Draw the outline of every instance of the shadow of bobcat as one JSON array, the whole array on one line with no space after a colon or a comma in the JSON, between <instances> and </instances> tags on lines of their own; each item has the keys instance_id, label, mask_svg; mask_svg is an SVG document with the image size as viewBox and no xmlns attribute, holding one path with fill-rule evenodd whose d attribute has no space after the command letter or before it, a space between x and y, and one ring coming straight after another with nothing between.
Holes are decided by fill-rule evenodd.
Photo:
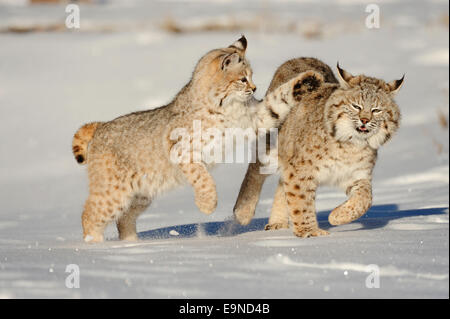
<instances>
[{"instance_id":1,"label":"shadow of bobcat","mask_svg":"<svg viewBox=\"0 0 450 319\"><path fill-rule=\"evenodd\" d=\"M211 222L196 224L192 224L178 225L156 229L140 232L138 236L140 240L179 238L188 238L200 236L212 236L227 237L255 231L262 231L268 222L268 218L254 218L249 225L243 226L236 223L232 220L217 222ZM433 208L406 210L399 210L397 205L393 204L379 205L374 206L361 218L352 223L360 223L363 229L372 229L381 228L387 225L390 221L407 217L418 216L441 215L446 213L447 208ZM330 211L324 211L317 214L320 227L326 230L332 227L328 222L327 218ZM175 236L171 235L169 231L176 231L179 235Z\"/></svg>"}]
</instances>

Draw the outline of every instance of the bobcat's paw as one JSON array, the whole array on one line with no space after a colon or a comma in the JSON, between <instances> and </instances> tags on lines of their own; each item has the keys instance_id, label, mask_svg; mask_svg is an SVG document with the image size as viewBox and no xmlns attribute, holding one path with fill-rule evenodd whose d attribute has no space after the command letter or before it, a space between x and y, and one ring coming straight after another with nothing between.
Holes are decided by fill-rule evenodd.
<instances>
[{"instance_id":1,"label":"bobcat's paw","mask_svg":"<svg viewBox=\"0 0 450 319\"><path fill-rule=\"evenodd\" d=\"M294 83L293 90L293 98L297 101L301 101L303 95L312 92L316 90L324 83L324 79L322 75L314 71L306 71L299 75Z\"/></svg>"},{"instance_id":2,"label":"bobcat's paw","mask_svg":"<svg viewBox=\"0 0 450 319\"><path fill-rule=\"evenodd\" d=\"M276 230L285 228L289 228L289 224L287 223L270 223L272 224L267 224L264 229L267 231L270 230Z\"/></svg>"},{"instance_id":3,"label":"bobcat's paw","mask_svg":"<svg viewBox=\"0 0 450 319\"><path fill-rule=\"evenodd\" d=\"M330 214L328 218L330 224L333 225L340 225L347 224L361 217L366 212L359 213L350 207L342 206L338 206L340 207L335 208Z\"/></svg>"},{"instance_id":4,"label":"bobcat's paw","mask_svg":"<svg viewBox=\"0 0 450 319\"><path fill-rule=\"evenodd\" d=\"M254 208L248 206L242 205L241 204L239 208L234 207L234 217L236 221L240 224L244 226L249 224L251 221L254 215Z\"/></svg>"},{"instance_id":5,"label":"bobcat's paw","mask_svg":"<svg viewBox=\"0 0 450 319\"><path fill-rule=\"evenodd\" d=\"M208 193L203 193L196 195L196 199L195 202L200 211L204 213L209 215L210 214L216 209L217 205L217 196L215 192L216 191Z\"/></svg>"},{"instance_id":6,"label":"bobcat's paw","mask_svg":"<svg viewBox=\"0 0 450 319\"><path fill-rule=\"evenodd\" d=\"M137 234L130 234L126 235L120 235L119 238L120 240L132 242L138 241L138 237Z\"/></svg>"},{"instance_id":7,"label":"bobcat's paw","mask_svg":"<svg viewBox=\"0 0 450 319\"><path fill-rule=\"evenodd\" d=\"M87 234L86 236L85 234L83 238L86 243L91 243L89 244L96 243L100 243L104 241L104 239L103 235L99 234L91 234L93 235Z\"/></svg>"},{"instance_id":8,"label":"bobcat's paw","mask_svg":"<svg viewBox=\"0 0 450 319\"><path fill-rule=\"evenodd\" d=\"M329 232L316 227L317 228L294 228L294 235L296 235L298 237L305 238L312 237L316 237L329 235Z\"/></svg>"}]
</instances>

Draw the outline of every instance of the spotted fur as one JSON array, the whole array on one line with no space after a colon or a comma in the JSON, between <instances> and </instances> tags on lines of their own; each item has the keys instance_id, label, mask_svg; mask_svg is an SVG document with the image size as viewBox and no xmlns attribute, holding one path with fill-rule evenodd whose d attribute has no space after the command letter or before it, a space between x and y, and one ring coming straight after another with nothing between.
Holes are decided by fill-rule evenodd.
<instances>
[{"instance_id":1,"label":"spotted fur","mask_svg":"<svg viewBox=\"0 0 450 319\"><path fill-rule=\"evenodd\" d=\"M253 98L253 94L256 88L252 80L252 70L245 56L247 40L243 37L228 47L210 51L199 60L189 83L185 85L170 104L156 109L128 114L110 121L81 128L74 137L74 156L83 156L83 163L87 161L89 182L89 196L85 204L82 216L83 233L85 241L94 242L103 241L103 232L108 223L116 221L120 239L137 240L136 219L149 205L156 196L182 184L188 183L194 188L195 202L201 212L209 214L215 210L217 203L217 196L215 183L207 169L212 165L194 161L193 158L198 150L191 138L190 143L192 154L187 163L174 163L170 158L171 149L178 144L171 137L171 133L178 128L186 129L192 138L194 129L194 121L201 121L201 129L203 133L210 128L223 129L233 127L256 129L276 127L281 124L291 108L292 102L291 98L293 87L302 78L301 74L284 84L260 101ZM210 141L202 140L203 146Z\"/></svg>"},{"instance_id":2,"label":"spotted fur","mask_svg":"<svg viewBox=\"0 0 450 319\"><path fill-rule=\"evenodd\" d=\"M299 103L288 116L279 133L279 159L282 175L275 196L270 219L266 229L287 228L289 217L293 225L294 234L300 237L321 236L329 233L318 227L315 211L315 194L319 185L337 186L345 190L348 197L347 201L333 210L329 217L330 224L336 225L348 223L360 217L370 208L372 201L372 172L376 161L378 148L390 139L398 129L400 117L400 111L393 98L403 83L403 79L387 83L382 80L362 75L354 76L338 67L339 82L323 83L312 91L304 90ZM252 218L265 177L259 174L258 163L250 165L234 209L235 218L242 224L248 223Z\"/></svg>"}]
</instances>

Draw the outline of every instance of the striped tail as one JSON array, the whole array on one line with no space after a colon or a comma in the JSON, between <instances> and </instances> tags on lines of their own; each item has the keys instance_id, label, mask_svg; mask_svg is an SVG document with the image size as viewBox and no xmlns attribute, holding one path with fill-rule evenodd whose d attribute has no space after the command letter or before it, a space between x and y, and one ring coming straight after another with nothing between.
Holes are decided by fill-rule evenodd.
<instances>
[{"instance_id":1,"label":"striped tail","mask_svg":"<svg viewBox=\"0 0 450 319\"><path fill-rule=\"evenodd\" d=\"M72 150L75 158L78 163L82 165L87 163L87 150L89 142L91 141L94 135L96 130L101 123L102 122L93 122L84 125L75 133L72 144Z\"/></svg>"}]
</instances>

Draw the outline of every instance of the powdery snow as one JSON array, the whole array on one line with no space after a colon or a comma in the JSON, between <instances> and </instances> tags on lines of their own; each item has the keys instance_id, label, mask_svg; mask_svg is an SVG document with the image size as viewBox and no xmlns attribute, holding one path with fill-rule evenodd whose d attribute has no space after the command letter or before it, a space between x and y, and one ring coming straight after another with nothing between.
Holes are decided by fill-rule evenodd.
<instances>
[{"instance_id":1,"label":"powdery snow","mask_svg":"<svg viewBox=\"0 0 450 319\"><path fill-rule=\"evenodd\" d=\"M449 298L449 146L448 129L439 118L440 113L448 123L448 25L436 26L435 22L448 8L448 1L392 1L380 3L382 20L380 30L364 28L366 1L345 0L336 2L286 1L279 5L273 2L248 1L218 2L190 1L152 2L148 1L116 2L81 7L82 25L107 24L118 27L116 32L0 33L0 151L0 298L134 298ZM314 16L325 29L322 38L306 38L295 32L265 32L242 30L249 42L247 56L252 63L258 98L263 95L276 68L290 57L317 56L334 67L337 61L351 73L362 72L388 80L399 78L406 72L405 83L397 98L403 117L403 124L394 139L381 149L374 175L374 205L364 217L348 225L333 227L327 221L329 211L345 200L345 195L336 189L320 188L317 200L318 219L321 227L331 232L331 236L308 239L296 238L290 230L264 231L278 177L270 177L264 186L254 221L247 227L236 226L231 219L233 205L246 170L246 164L221 165L213 171L219 194L217 211L209 216L202 215L195 206L192 188L180 188L156 200L138 221L139 242L120 242L113 224L107 230L105 244L90 244L83 242L80 219L83 203L87 196L86 168L77 165L71 154L71 136L82 123L110 119L129 112L154 107L169 101L188 80L198 58L210 49L231 44L242 31L202 32L179 34L166 33L157 26L168 11L175 20L206 21L212 17L241 16L244 11L259 17L271 11L271 19L299 22ZM0 1L0 27L20 21L31 23L42 21L58 22L64 15L64 6L25 7L4 5L13 1ZM66 266L73 264L80 266L80 288L66 288ZM379 271L380 288L367 288L366 281L373 274L374 264ZM326 30L327 22L342 26L343 34Z\"/></svg>"}]
</instances>

